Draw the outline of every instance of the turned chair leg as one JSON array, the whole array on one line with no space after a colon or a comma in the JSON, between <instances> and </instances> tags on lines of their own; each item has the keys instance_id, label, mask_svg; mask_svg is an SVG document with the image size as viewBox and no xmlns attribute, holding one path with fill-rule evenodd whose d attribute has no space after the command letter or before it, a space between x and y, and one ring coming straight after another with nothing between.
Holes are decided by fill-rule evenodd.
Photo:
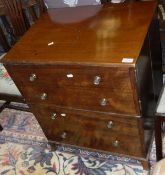
<instances>
[{"instance_id":1,"label":"turned chair leg","mask_svg":"<svg viewBox=\"0 0 165 175\"><path fill-rule=\"evenodd\" d=\"M48 141L48 145L50 146L51 151L56 151L57 149L57 144L56 143L52 141Z\"/></svg>"},{"instance_id":2,"label":"turned chair leg","mask_svg":"<svg viewBox=\"0 0 165 175\"><path fill-rule=\"evenodd\" d=\"M5 102L0 108L0 112L1 112L5 109L6 105L10 104L8 103L10 102ZM3 129L3 128L0 123L0 133Z\"/></svg>"},{"instance_id":3,"label":"turned chair leg","mask_svg":"<svg viewBox=\"0 0 165 175\"><path fill-rule=\"evenodd\" d=\"M10 47L8 43L4 33L0 25L0 41L1 45L6 53L10 48Z\"/></svg>"},{"instance_id":4,"label":"turned chair leg","mask_svg":"<svg viewBox=\"0 0 165 175\"><path fill-rule=\"evenodd\" d=\"M1 130L2 132L3 128L0 124L0 132Z\"/></svg>"},{"instance_id":5,"label":"turned chair leg","mask_svg":"<svg viewBox=\"0 0 165 175\"><path fill-rule=\"evenodd\" d=\"M161 160L163 158L162 151L162 131L161 127L162 129L161 124L161 116L156 116L155 121L155 137L156 151L157 161Z\"/></svg>"}]
</instances>

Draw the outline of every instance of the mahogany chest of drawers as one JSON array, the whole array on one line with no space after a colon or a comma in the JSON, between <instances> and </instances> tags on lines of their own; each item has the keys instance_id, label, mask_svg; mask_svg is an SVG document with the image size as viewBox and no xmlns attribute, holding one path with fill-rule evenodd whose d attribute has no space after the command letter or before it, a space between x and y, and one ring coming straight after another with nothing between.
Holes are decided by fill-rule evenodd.
<instances>
[{"instance_id":1,"label":"mahogany chest of drawers","mask_svg":"<svg viewBox=\"0 0 165 175\"><path fill-rule=\"evenodd\" d=\"M160 90L162 82L161 77L161 58L157 19L155 17L156 2L135 3L114 5L110 4L104 5L57 9L49 9L41 18L23 37L11 50L2 61L32 110L48 139L62 143L95 149L132 156L141 160L145 160L151 139L151 134L152 126L150 124L153 119L156 100Z\"/></svg>"}]
</instances>

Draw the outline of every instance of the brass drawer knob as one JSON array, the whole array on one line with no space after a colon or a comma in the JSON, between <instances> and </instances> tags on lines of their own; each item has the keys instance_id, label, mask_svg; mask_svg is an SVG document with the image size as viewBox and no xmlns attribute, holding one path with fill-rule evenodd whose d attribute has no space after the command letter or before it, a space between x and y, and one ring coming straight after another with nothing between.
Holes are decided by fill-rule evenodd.
<instances>
[{"instance_id":1,"label":"brass drawer knob","mask_svg":"<svg viewBox=\"0 0 165 175\"><path fill-rule=\"evenodd\" d=\"M66 131L65 133L64 131L61 135L62 140L63 139L66 139L67 135Z\"/></svg>"},{"instance_id":2,"label":"brass drawer knob","mask_svg":"<svg viewBox=\"0 0 165 175\"><path fill-rule=\"evenodd\" d=\"M114 124L113 121L109 121L107 125L107 126L109 129L113 128Z\"/></svg>"},{"instance_id":3,"label":"brass drawer knob","mask_svg":"<svg viewBox=\"0 0 165 175\"><path fill-rule=\"evenodd\" d=\"M37 78L36 74L31 74L29 78L30 81L32 82L36 80Z\"/></svg>"},{"instance_id":4,"label":"brass drawer knob","mask_svg":"<svg viewBox=\"0 0 165 175\"><path fill-rule=\"evenodd\" d=\"M106 106L108 104L108 100L106 98L102 98L104 99L101 99L100 104L102 106Z\"/></svg>"},{"instance_id":5,"label":"brass drawer knob","mask_svg":"<svg viewBox=\"0 0 165 175\"><path fill-rule=\"evenodd\" d=\"M43 93L40 98L42 100L46 100L48 96L46 93Z\"/></svg>"},{"instance_id":6,"label":"brass drawer knob","mask_svg":"<svg viewBox=\"0 0 165 175\"><path fill-rule=\"evenodd\" d=\"M93 84L95 85L99 85L101 80L101 77L99 76L95 76L94 79Z\"/></svg>"},{"instance_id":7,"label":"brass drawer knob","mask_svg":"<svg viewBox=\"0 0 165 175\"><path fill-rule=\"evenodd\" d=\"M56 113L52 113L51 118L53 120L55 120L57 116L57 114Z\"/></svg>"},{"instance_id":8,"label":"brass drawer knob","mask_svg":"<svg viewBox=\"0 0 165 175\"><path fill-rule=\"evenodd\" d=\"M118 147L119 146L119 142L120 141L116 140L112 142L112 144L114 147Z\"/></svg>"}]
</instances>

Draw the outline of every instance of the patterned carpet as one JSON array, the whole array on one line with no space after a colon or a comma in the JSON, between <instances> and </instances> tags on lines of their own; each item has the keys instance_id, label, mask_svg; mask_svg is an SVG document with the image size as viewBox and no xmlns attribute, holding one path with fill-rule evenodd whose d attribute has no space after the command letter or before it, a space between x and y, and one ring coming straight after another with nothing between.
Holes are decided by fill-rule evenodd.
<instances>
[{"instance_id":1,"label":"patterned carpet","mask_svg":"<svg viewBox=\"0 0 165 175\"><path fill-rule=\"evenodd\" d=\"M47 144L47 140L34 116L28 112L24 112L10 109L6 109L1 112L0 117L0 122L5 129L0 133L0 175L40 175L44 174L53 175L140 175L144 174L143 169L141 165L137 160L124 157L112 156L114 155L91 151L86 149L83 149L62 145L57 146L57 150L53 152L49 150L49 145ZM155 161L155 148L153 146L150 162L153 165Z\"/></svg>"}]
</instances>

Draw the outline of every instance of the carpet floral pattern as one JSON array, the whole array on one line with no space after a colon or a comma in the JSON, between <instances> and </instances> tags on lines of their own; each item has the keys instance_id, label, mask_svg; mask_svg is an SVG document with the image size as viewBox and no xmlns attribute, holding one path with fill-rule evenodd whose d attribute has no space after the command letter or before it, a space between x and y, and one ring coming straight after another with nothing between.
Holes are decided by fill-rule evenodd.
<instances>
[{"instance_id":1,"label":"carpet floral pattern","mask_svg":"<svg viewBox=\"0 0 165 175\"><path fill-rule=\"evenodd\" d=\"M51 151L50 147L47 143L47 140L34 116L31 113L27 112L18 111L18 110L5 109L0 115L0 122L4 128L0 135L0 175L40 175L44 174L53 175L143 175L143 168L139 162L134 159L107 154L101 152L97 152L86 149L76 148L72 146L62 145L56 145L56 151Z\"/></svg>"},{"instance_id":2,"label":"carpet floral pattern","mask_svg":"<svg viewBox=\"0 0 165 175\"><path fill-rule=\"evenodd\" d=\"M4 67L2 63L0 63L0 79L2 79L6 80L9 84L13 84L13 82L11 78L8 73Z\"/></svg>"}]
</instances>

